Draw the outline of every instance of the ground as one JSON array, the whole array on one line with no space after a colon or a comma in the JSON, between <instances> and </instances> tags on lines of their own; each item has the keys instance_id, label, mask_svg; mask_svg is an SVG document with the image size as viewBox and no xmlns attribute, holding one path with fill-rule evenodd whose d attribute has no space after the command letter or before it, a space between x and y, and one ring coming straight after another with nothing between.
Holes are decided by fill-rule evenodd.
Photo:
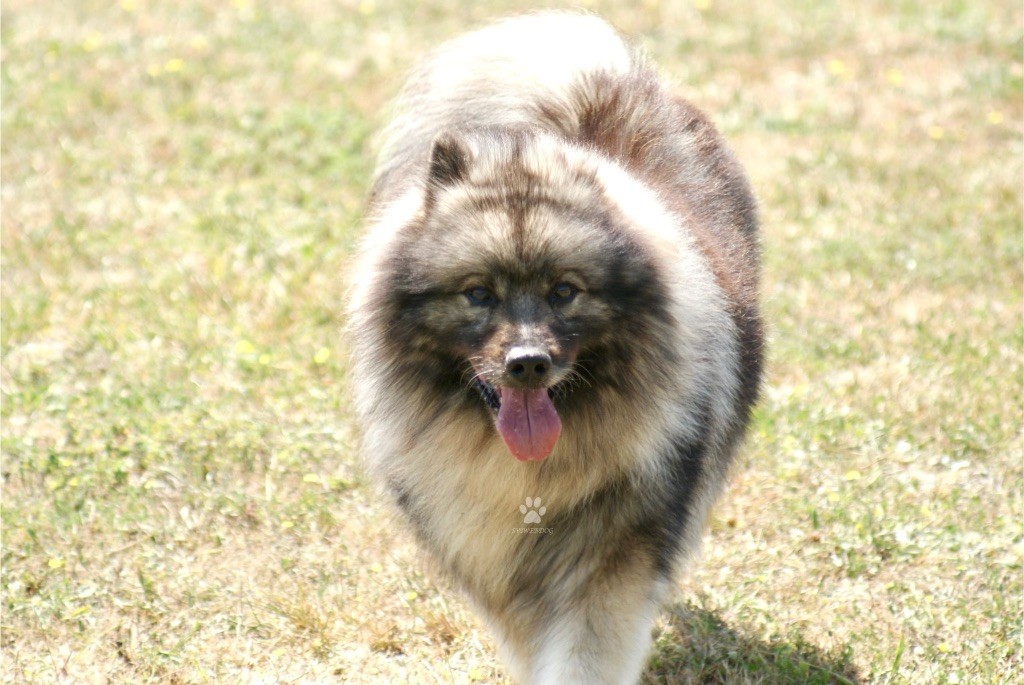
<instances>
[{"instance_id":1,"label":"ground","mask_svg":"<svg viewBox=\"0 0 1024 685\"><path fill-rule=\"evenodd\" d=\"M14 683L506 682L490 638L464 602L423 560L360 466L346 381L343 291L372 159L372 137L410 64L436 42L524 4L389 0L31 2L8 0L2 10L2 679ZM620 2L580 1L640 41L680 92L710 113L750 173L762 212L765 251L764 304L771 335L767 385L730 488L714 514L703 552L659 619L643 683L1020 683L1022 605L1022 17L1019 2L805 2L716 0Z\"/></svg>"}]
</instances>

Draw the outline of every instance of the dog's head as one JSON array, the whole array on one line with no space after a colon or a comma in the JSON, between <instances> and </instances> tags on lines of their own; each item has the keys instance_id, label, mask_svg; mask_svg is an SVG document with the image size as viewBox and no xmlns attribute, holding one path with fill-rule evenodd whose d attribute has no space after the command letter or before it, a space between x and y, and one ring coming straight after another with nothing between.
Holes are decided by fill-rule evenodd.
<instances>
[{"instance_id":1,"label":"dog's head","mask_svg":"<svg viewBox=\"0 0 1024 685\"><path fill-rule=\"evenodd\" d=\"M446 393L457 395L488 411L509 450L520 460L542 460L552 451L561 431L562 420L591 393L635 383L628 370L631 342L643 340L645 327L664 314L664 292L648 254L630 238L595 174L593 159L550 138L526 132L484 132L441 136L432 147L423 208L417 220L405 228L389 268L394 307L388 335L403 349L403 358Z\"/></svg>"}]
</instances>

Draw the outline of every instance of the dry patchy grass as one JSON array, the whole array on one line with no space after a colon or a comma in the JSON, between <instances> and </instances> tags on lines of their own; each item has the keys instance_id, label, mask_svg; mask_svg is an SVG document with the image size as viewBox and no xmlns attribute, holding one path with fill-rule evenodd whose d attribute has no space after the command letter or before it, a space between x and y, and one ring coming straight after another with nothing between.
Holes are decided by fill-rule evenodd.
<instances>
[{"instance_id":1,"label":"dry patchy grass","mask_svg":"<svg viewBox=\"0 0 1024 685\"><path fill-rule=\"evenodd\" d=\"M31 3L11 0L3 5L2 268L3 436L2 674L5 682L497 682L504 678L488 637L456 594L429 571L360 470L344 381L340 283L354 237L370 162L368 138L411 60L440 39L520 5L357 0ZM1021 14L1016 2L832 3L645 0L642 4L584 2L639 38L686 95L710 111L749 169L763 208L766 251L765 298L772 336L769 382L733 486L715 515L704 554L659 622L645 683L1019 683L1022 591Z\"/></svg>"}]
</instances>

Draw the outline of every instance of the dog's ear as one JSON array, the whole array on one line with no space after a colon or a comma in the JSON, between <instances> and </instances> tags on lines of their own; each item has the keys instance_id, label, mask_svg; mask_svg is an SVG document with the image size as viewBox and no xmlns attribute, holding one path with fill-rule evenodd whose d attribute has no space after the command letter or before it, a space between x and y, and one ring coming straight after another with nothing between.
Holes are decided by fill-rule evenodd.
<instances>
[{"instance_id":1,"label":"dog's ear","mask_svg":"<svg viewBox=\"0 0 1024 685\"><path fill-rule=\"evenodd\" d=\"M429 181L431 186L435 188L443 188L465 179L468 175L469 166L472 160L473 152L468 142L452 132L445 132L435 138L431 151L429 169Z\"/></svg>"}]
</instances>

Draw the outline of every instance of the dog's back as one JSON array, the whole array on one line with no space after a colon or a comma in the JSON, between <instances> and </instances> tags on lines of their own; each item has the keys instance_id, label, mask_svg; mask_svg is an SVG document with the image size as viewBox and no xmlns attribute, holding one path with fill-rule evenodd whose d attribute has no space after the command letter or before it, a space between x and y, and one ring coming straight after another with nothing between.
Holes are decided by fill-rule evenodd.
<instances>
[{"instance_id":1,"label":"dog's back","mask_svg":"<svg viewBox=\"0 0 1024 685\"><path fill-rule=\"evenodd\" d=\"M636 54L608 24L596 17L566 12L551 12L511 18L452 40L434 52L409 79L406 86L394 104L394 117L382 134L384 145L377 162L373 194L397 189L396 176L403 177L423 167L434 137L442 131L470 127L538 125L537 103L563 99L582 73L628 73L636 63Z\"/></svg>"}]
</instances>

